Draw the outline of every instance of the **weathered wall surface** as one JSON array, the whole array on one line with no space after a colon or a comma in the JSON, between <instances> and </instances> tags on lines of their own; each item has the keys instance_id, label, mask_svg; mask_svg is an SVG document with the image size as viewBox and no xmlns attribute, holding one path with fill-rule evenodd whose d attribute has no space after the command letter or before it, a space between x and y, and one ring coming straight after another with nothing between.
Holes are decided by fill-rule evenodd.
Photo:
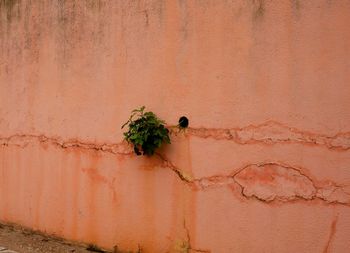
<instances>
[{"instance_id":1,"label":"weathered wall surface","mask_svg":"<svg viewBox=\"0 0 350 253\"><path fill-rule=\"evenodd\" d=\"M19 224L70 239L94 243L104 247L137 250L139 244L147 252L205 252L224 253L299 252L348 253L350 245L350 2L345 0L279 1L264 0L176 1L136 1L0 0L0 220ZM173 126L181 115L189 116L191 128L172 137L173 144L163 148L162 155L152 158L136 157L122 140L121 126L128 117L131 110L143 104Z\"/></svg>"}]
</instances>

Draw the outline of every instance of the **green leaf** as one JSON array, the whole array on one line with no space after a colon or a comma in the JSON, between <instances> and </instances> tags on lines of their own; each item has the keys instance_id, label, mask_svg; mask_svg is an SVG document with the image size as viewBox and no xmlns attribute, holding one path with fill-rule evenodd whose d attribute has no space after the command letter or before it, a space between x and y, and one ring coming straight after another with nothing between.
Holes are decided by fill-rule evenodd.
<instances>
[{"instance_id":1,"label":"green leaf","mask_svg":"<svg viewBox=\"0 0 350 253\"><path fill-rule=\"evenodd\" d=\"M144 155L153 155L156 149L160 147L164 143L170 143L169 130L164 126L165 122L157 117L153 112L144 112L145 108L143 105L141 108L133 110L129 119L122 127L128 126L128 131L123 133L125 140L134 145L134 150L137 155L140 155L142 150Z\"/></svg>"}]
</instances>

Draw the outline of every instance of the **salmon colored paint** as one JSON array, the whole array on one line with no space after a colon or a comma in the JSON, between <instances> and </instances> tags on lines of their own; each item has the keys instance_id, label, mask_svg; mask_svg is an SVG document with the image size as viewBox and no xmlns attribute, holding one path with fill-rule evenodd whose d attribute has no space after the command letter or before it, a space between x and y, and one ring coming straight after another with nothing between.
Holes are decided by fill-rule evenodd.
<instances>
[{"instance_id":1,"label":"salmon colored paint","mask_svg":"<svg viewBox=\"0 0 350 253\"><path fill-rule=\"evenodd\" d=\"M343 0L292 1L242 0L193 1L169 0L106 1L102 0L70 1L40 1L0 0L0 221L14 223L72 240L95 244L110 249L117 245L119 249L137 251L140 246L145 253L188 252L236 253L315 253L350 253L350 2ZM144 105L171 125L176 125L180 116L189 117L189 129L171 135L172 144L161 149L160 154L151 158L135 156L123 140L121 126L128 118L131 110Z\"/></svg>"}]
</instances>

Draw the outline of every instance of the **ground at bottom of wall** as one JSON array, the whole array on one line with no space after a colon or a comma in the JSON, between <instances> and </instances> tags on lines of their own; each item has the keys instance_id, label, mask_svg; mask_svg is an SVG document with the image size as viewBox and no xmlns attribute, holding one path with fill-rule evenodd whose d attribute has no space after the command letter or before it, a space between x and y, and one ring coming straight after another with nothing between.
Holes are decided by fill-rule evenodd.
<instances>
[{"instance_id":1,"label":"ground at bottom of wall","mask_svg":"<svg viewBox=\"0 0 350 253\"><path fill-rule=\"evenodd\" d=\"M63 240L63 239L48 236L44 234L22 228L15 225L11 225L5 224L0 223L0 253L83 253L104 252L108 253L108 251L104 251L93 245L89 245L79 244Z\"/></svg>"}]
</instances>

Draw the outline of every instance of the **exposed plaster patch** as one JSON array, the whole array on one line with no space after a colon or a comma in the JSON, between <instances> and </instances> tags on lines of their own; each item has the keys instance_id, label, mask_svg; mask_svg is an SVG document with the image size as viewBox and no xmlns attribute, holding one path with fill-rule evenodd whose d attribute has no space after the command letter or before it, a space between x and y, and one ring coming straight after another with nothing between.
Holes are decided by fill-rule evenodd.
<instances>
[{"instance_id":1,"label":"exposed plaster patch","mask_svg":"<svg viewBox=\"0 0 350 253\"><path fill-rule=\"evenodd\" d=\"M279 164L272 163L268 164L257 165L253 164L246 167L234 176L234 180L242 187L242 193L247 197L255 197L258 199L265 201L279 200L284 201L292 200L298 198L309 200L315 197L317 191L312 181L296 169L289 167L283 166Z\"/></svg>"}]
</instances>

